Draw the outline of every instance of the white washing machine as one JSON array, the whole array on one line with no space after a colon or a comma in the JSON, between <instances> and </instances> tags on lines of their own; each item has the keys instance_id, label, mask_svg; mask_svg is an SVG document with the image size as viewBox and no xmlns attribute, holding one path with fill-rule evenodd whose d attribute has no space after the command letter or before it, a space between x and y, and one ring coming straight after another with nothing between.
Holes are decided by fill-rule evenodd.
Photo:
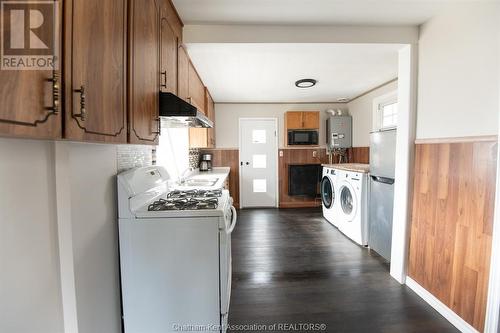
<instances>
[{"instance_id":1,"label":"white washing machine","mask_svg":"<svg viewBox=\"0 0 500 333\"><path fill-rule=\"evenodd\" d=\"M338 170L328 167L324 166L322 176L321 187L322 209L324 218L334 226L338 226L338 222L337 203L337 174Z\"/></svg>"},{"instance_id":2,"label":"white washing machine","mask_svg":"<svg viewBox=\"0 0 500 333\"><path fill-rule=\"evenodd\" d=\"M339 230L355 242L363 246L367 246L368 242L368 196L369 190L368 173L357 171L336 170L338 194L337 197L337 213L339 222L338 225Z\"/></svg>"}]
</instances>

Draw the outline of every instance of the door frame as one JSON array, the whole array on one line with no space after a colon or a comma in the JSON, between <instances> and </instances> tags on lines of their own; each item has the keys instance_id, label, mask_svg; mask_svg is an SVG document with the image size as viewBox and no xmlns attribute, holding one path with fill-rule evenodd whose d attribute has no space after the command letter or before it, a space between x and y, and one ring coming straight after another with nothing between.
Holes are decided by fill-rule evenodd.
<instances>
[{"instance_id":1,"label":"door frame","mask_svg":"<svg viewBox=\"0 0 500 333\"><path fill-rule=\"evenodd\" d=\"M490 265L490 271L488 289L487 305L484 332L500 332L500 143L500 131L497 138L497 158L496 181L495 208L493 222L492 243ZM500 130L500 116L499 116L497 120ZM497 73L500 81L500 67ZM498 91L499 95L498 98L500 102L500 86ZM500 52L500 36L498 39ZM497 114L500 115L500 110ZM498 25L500 29L500 22Z\"/></svg>"},{"instance_id":2,"label":"door frame","mask_svg":"<svg viewBox=\"0 0 500 333\"><path fill-rule=\"evenodd\" d=\"M279 178L279 159L278 148L279 144L278 140L279 130L278 126L279 122L277 117L239 117L238 120L238 153L239 175L240 173L239 182L239 189L240 205L240 209L245 208L244 205L242 193L242 178L241 153L242 143L241 132L242 122L247 121L259 121L257 120L266 121L274 121L275 133L275 146L273 150L275 154L276 163L275 174L275 197L276 201L274 207L279 208Z\"/></svg>"},{"instance_id":3,"label":"door frame","mask_svg":"<svg viewBox=\"0 0 500 333\"><path fill-rule=\"evenodd\" d=\"M417 81L418 49L417 44L406 44L398 51L398 112L396 153L395 176L396 181L394 185L394 201L392 239L390 275L401 284L406 284L408 260L408 251L410 238L414 169L414 158L416 130L417 96Z\"/></svg>"}]
</instances>

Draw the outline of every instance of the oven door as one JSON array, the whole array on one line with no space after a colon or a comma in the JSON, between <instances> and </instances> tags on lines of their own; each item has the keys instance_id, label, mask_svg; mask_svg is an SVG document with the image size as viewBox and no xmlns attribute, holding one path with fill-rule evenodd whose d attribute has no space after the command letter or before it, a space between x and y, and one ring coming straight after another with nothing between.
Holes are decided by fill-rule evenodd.
<instances>
[{"instance_id":1,"label":"oven door","mask_svg":"<svg viewBox=\"0 0 500 333\"><path fill-rule=\"evenodd\" d=\"M221 288L220 292L221 302L221 324L224 325L224 321L227 321L227 316L228 316L231 293L232 267L231 240L231 234L236 224L237 216L236 209L231 205L231 214L229 214L230 222L226 229L220 231L220 270Z\"/></svg>"}]
</instances>

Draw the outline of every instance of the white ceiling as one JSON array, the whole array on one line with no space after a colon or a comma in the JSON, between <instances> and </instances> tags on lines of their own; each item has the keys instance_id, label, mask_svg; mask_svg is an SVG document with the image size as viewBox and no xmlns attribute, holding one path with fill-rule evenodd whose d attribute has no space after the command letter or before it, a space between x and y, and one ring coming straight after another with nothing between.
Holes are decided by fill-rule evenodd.
<instances>
[{"instance_id":1,"label":"white ceiling","mask_svg":"<svg viewBox=\"0 0 500 333\"><path fill-rule=\"evenodd\" d=\"M216 102L276 103L289 102L334 102L343 97L352 98L392 79L397 78L398 62L397 50L402 46L385 44L187 44L188 52L203 81L210 91ZM312 78L319 81L315 87L303 89L294 86L295 81L304 78Z\"/></svg>"},{"instance_id":2,"label":"white ceiling","mask_svg":"<svg viewBox=\"0 0 500 333\"><path fill-rule=\"evenodd\" d=\"M330 25L337 24L360 25L418 25L426 21L433 16L447 4L457 0L174 0L175 5L185 24L277 24Z\"/></svg>"}]
</instances>

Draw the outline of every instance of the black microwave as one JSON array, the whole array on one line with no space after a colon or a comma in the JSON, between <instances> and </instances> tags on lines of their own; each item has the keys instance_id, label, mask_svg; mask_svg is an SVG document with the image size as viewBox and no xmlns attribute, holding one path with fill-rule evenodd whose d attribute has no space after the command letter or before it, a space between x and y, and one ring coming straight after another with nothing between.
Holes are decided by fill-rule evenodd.
<instances>
[{"instance_id":1,"label":"black microwave","mask_svg":"<svg viewBox=\"0 0 500 333\"><path fill-rule=\"evenodd\" d=\"M288 145L318 145L318 139L319 135L318 130L288 130Z\"/></svg>"}]
</instances>

